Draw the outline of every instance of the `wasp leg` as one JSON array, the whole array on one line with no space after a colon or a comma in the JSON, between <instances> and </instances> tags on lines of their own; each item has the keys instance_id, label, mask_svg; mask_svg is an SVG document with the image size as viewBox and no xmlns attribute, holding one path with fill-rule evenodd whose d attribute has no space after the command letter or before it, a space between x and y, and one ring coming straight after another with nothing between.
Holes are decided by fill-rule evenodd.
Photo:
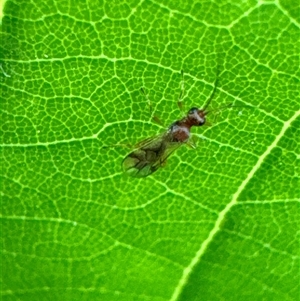
<instances>
[{"instance_id":1,"label":"wasp leg","mask_svg":"<svg viewBox=\"0 0 300 301\"><path fill-rule=\"evenodd\" d=\"M186 143L187 145L193 149L196 149L197 147L197 143L198 145L197 140L198 140L196 136L191 136L190 140L187 142Z\"/></svg>"},{"instance_id":2,"label":"wasp leg","mask_svg":"<svg viewBox=\"0 0 300 301\"><path fill-rule=\"evenodd\" d=\"M164 126L163 122L157 117L158 116L153 115L153 111L152 104L150 100L143 87L139 90L141 90L141 92L144 96L148 104L149 108L150 116L153 121L158 124L162 126L163 128Z\"/></svg>"},{"instance_id":3,"label":"wasp leg","mask_svg":"<svg viewBox=\"0 0 300 301\"><path fill-rule=\"evenodd\" d=\"M133 145L128 143L129 144L119 144L105 145L100 148L100 149L104 149L118 147L124 147L132 149L133 147Z\"/></svg>"}]
</instances>

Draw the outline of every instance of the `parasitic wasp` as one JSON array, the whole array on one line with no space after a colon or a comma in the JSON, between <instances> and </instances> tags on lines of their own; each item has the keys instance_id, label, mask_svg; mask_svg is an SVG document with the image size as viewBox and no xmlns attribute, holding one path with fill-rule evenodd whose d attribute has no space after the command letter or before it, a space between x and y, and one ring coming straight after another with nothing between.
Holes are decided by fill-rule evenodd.
<instances>
[{"instance_id":1,"label":"parasitic wasp","mask_svg":"<svg viewBox=\"0 0 300 301\"><path fill-rule=\"evenodd\" d=\"M169 156L179 147L184 144L194 147L190 140L191 135L190 131L193 126L203 126L206 122L206 117L209 112L207 109L213 99L216 89L217 83L215 82L213 91L212 91L211 95L203 108L194 107L189 110L186 116L181 119L176 121L169 126L166 131L153 137L148 138L140 142L136 145L134 150L125 157L122 163L124 172L131 176L139 178L146 177L158 170L160 167L164 166ZM183 91L183 84L180 94L178 104L180 107ZM229 108L232 105L230 104L219 109ZM183 71L181 71L182 79L183 81Z\"/></svg>"}]
</instances>

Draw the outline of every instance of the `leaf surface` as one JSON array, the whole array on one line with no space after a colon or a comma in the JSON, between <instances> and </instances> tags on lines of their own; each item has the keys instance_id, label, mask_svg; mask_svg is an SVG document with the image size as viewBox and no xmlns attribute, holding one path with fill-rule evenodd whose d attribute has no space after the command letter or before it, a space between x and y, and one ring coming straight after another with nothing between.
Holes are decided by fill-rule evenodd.
<instances>
[{"instance_id":1,"label":"leaf surface","mask_svg":"<svg viewBox=\"0 0 300 301\"><path fill-rule=\"evenodd\" d=\"M105 300L109 301L258 300L299 300L299 89L299 5L294 1L157 1L2 1L1 47L2 193L2 300ZM203 106L211 94L217 79L216 94L210 106L209 126L191 129L198 145L196 150L182 147L171 156L165 166L149 177L138 179L123 175L121 162L134 144L165 130L151 120L148 101L139 91L144 87L154 113L166 126L183 116L176 104L181 92L180 70L184 70L184 109ZM230 103L238 107L228 110L217 109Z\"/></svg>"}]
</instances>

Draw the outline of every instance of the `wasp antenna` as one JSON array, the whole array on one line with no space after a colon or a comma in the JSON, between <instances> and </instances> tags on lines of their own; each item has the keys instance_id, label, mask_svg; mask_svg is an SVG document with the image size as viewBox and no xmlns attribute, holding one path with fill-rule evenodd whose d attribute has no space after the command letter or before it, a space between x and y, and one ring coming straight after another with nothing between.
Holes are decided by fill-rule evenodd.
<instances>
[{"instance_id":1,"label":"wasp antenna","mask_svg":"<svg viewBox=\"0 0 300 301\"><path fill-rule=\"evenodd\" d=\"M208 100L204 106L203 110L205 111L207 109L211 102L214 97L214 95L216 91L218 84L219 76L220 72L219 67L217 64L216 73L216 78L214 83L214 87L212 92Z\"/></svg>"},{"instance_id":2,"label":"wasp antenna","mask_svg":"<svg viewBox=\"0 0 300 301\"><path fill-rule=\"evenodd\" d=\"M184 95L184 88L185 90L184 83L184 72L185 71L181 70L181 78L180 87L180 91L178 99L177 104L181 112L184 112L184 105L182 100Z\"/></svg>"},{"instance_id":3,"label":"wasp antenna","mask_svg":"<svg viewBox=\"0 0 300 301\"><path fill-rule=\"evenodd\" d=\"M234 108L248 108L249 109L254 107L251 106L243 105L240 105L236 106L231 106Z\"/></svg>"},{"instance_id":4,"label":"wasp antenna","mask_svg":"<svg viewBox=\"0 0 300 301\"><path fill-rule=\"evenodd\" d=\"M224 110L228 108L234 108L232 109L239 108L254 108L250 106L241 106L243 105L239 106L241 105L236 106L232 104L234 103L230 103L228 104L223 106L215 109L216 110L211 110L206 112L206 115L211 112L219 112Z\"/></svg>"},{"instance_id":5,"label":"wasp antenna","mask_svg":"<svg viewBox=\"0 0 300 301\"><path fill-rule=\"evenodd\" d=\"M205 111L210 104L212 100L214 97L214 95L216 91L218 81L218 77L215 81L214 86L214 88L208 100L204 106L203 110Z\"/></svg>"},{"instance_id":6,"label":"wasp antenna","mask_svg":"<svg viewBox=\"0 0 300 301\"><path fill-rule=\"evenodd\" d=\"M180 92L179 101L181 101L183 97L185 88L184 85L184 72L185 71L181 70L181 81L180 86L181 90Z\"/></svg>"},{"instance_id":7,"label":"wasp antenna","mask_svg":"<svg viewBox=\"0 0 300 301\"><path fill-rule=\"evenodd\" d=\"M233 104L231 103L228 104L223 106L215 109L216 110L211 110L205 113L208 114L210 112L219 112L228 108L231 108Z\"/></svg>"}]
</instances>

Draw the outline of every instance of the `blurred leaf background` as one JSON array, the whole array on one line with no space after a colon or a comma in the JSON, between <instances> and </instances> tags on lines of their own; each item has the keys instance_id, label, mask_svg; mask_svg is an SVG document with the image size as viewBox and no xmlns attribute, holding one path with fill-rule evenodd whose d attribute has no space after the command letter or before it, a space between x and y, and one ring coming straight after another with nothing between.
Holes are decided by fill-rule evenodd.
<instances>
[{"instance_id":1,"label":"blurred leaf background","mask_svg":"<svg viewBox=\"0 0 300 301\"><path fill-rule=\"evenodd\" d=\"M142 301L215 300L299 300L299 34L299 3L292 1L135 1L42 1L2 0L1 47L1 140L2 168L1 192L2 254L2 300L138 300ZM180 70L184 70L184 110L194 106L202 106L212 92L217 77L217 91L211 105L212 110L230 103L251 108L238 108L208 115L211 125L192 130L199 144L196 150L183 147L170 157L166 166L147 178L137 179L124 175L121 169L122 160L130 150L125 147L102 147L120 144L133 145L140 140L160 133L164 129L151 121L148 103L140 92L141 87L145 88L155 113L167 126L183 116L176 104L180 91Z\"/></svg>"}]
</instances>

